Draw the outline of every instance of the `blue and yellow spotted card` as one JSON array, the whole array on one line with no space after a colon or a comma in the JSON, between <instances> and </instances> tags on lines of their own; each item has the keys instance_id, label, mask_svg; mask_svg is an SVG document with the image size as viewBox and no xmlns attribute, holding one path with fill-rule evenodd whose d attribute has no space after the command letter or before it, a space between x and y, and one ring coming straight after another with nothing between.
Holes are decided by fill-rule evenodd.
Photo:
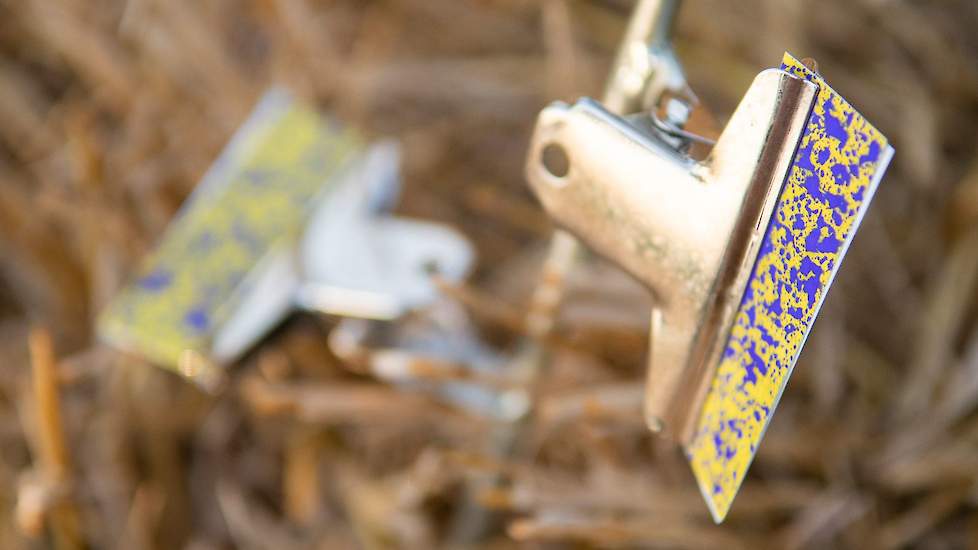
<instances>
[{"instance_id":1,"label":"blue and yellow spotted card","mask_svg":"<svg viewBox=\"0 0 978 550\"><path fill-rule=\"evenodd\" d=\"M782 188L716 372L710 386L686 452L699 485L717 523L725 517L751 463L818 312L849 245L894 152L887 139L821 78L792 56L785 54L781 69L817 84L819 91L788 176Z\"/></svg>"},{"instance_id":2,"label":"blue and yellow spotted card","mask_svg":"<svg viewBox=\"0 0 978 550\"><path fill-rule=\"evenodd\" d=\"M363 141L351 131L330 123L314 111L300 106L281 90L267 94L209 171L169 227L155 251L140 266L133 282L111 302L99 320L99 336L109 343L166 367L183 368L187 356L208 359L211 343L249 289L254 271L272 254L293 243L316 203L333 188L337 175L347 169L364 149Z\"/></svg>"}]
</instances>

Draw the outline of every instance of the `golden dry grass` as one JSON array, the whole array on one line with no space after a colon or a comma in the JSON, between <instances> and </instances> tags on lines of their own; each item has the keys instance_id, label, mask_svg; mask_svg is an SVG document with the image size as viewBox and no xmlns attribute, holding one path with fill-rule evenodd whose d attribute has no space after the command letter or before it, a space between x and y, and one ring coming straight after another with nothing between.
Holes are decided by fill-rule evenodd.
<instances>
[{"instance_id":1,"label":"golden dry grass","mask_svg":"<svg viewBox=\"0 0 978 550\"><path fill-rule=\"evenodd\" d=\"M277 82L375 136L397 136L405 147L404 213L454 224L476 242L481 261L471 288L459 289L489 341L506 350L521 334L519 319L550 229L520 176L524 152L536 112L551 99L598 94L628 10L624 0L267 0L198 2L153 0L0 1L0 500L0 547L13 549L51 546L107 548L429 548L474 541L484 547L547 546L958 548L978 545L978 333L975 322L978 275L978 4L970 1L846 0L686 0L677 43L694 88L721 118L732 109L756 71L778 63L783 50L817 58L827 79L892 139L898 154L839 276L728 523L714 527L676 450L646 434L639 415L648 297L611 269L577 271L553 341L555 361L541 392L540 413L511 456L492 455L487 444L492 426L349 371L325 349L329 320L297 316L233 369L229 389L209 398L169 374L122 358L92 341L92 317L123 282L262 92Z\"/></svg>"}]
</instances>

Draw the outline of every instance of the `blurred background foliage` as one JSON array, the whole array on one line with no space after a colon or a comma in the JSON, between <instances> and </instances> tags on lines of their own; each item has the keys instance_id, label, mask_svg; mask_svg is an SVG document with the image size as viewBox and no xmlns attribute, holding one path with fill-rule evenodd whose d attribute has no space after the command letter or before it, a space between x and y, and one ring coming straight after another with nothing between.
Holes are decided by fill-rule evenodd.
<instances>
[{"instance_id":1,"label":"blurred background foliage","mask_svg":"<svg viewBox=\"0 0 978 550\"><path fill-rule=\"evenodd\" d=\"M898 152L807 346L747 481L725 525L714 526L676 449L646 433L640 414L649 296L608 266L593 265L576 272L552 347L554 357L532 425L520 428L521 450L508 456L491 452L490 436L505 428L386 386L341 364L324 346L332 320L297 315L232 370L228 389L207 397L175 376L108 351L93 339L93 317L122 284L265 89L283 83L301 97L375 137L396 136L405 147L403 213L450 223L473 239L481 259L464 300L486 339L506 352L522 333L518 322L551 229L521 178L525 150L536 113L551 100L599 94L631 4L624 0L60 0L0 0L0 488L0 545L4 548L386 548L563 546L953 548L978 545L978 334L975 322L978 279L978 4L969 0L685 0L675 40L693 88L723 121L758 71L779 64L783 50L815 58L828 81L888 135ZM60 401L45 391L45 376L60 382ZM60 409L67 443L57 443L57 416Z\"/></svg>"}]
</instances>

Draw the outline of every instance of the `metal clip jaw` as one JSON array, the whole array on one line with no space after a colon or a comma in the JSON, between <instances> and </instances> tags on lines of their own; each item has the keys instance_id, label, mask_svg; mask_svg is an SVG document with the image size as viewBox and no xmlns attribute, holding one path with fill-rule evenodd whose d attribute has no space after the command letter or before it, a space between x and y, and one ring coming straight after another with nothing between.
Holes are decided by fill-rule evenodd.
<instances>
[{"instance_id":1,"label":"metal clip jaw","mask_svg":"<svg viewBox=\"0 0 978 550\"><path fill-rule=\"evenodd\" d=\"M618 264L651 289L658 303L653 311L645 413L648 427L687 442L698 410L745 287L767 225L815 99L817 86L780 70L766 70L756 78L706 160L699 161L689 156L682 141L655 128L642 127L612 114L592 100L584 99L572 106L558 103L546 108L538 118L526 169L530 184L552 218L599 253ZM564 156L566 172L547 165L550 155Z\"/></svg>"}]
</instances>

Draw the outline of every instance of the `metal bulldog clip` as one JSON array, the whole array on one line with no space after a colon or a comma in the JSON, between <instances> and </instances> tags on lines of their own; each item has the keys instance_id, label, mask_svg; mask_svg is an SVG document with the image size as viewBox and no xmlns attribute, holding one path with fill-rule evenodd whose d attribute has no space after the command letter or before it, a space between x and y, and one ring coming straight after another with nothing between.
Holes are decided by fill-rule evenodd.
<instances>
[{"instance_id":1,"label":"metal bulldog clip","mask_svg":"<svg viewBox=\"0 0 978 550\"><path fill-rule=\"evenodd\" d=\"M657 300L652 313L645 414L650 429L668 434L681 444L716 522L723 520L750 464L829 287L893 153L888 141L810 67L786 54L780 68L762 71L754 80L709 152L701 159L690 152L703 140L684 129L695 103L668 45L668 30L676 2L643 1L638 4L603 105L590 99L548 106L539 116L527 163L528 180L547 211L558 224L645 284Z\"/></svg>"},{"instance_id":2,"label":"metal bulldog clip","mask_svg":"<svg viewBox=\"0 0 978 550\"><path fill-rule=\"evenodd\" d=\"M395 320L438 299L439 293L431 278L433 270L450 282L465 277L474 256L466 239L446 226L389 216L397 196L399 154L397 145L386 141L367 146L354 131L340 126L297 104L287 93L277 89L267 94L232 140L172 222L156 250L141 264L134 282L117 295L101 315L98 332L104 341L161 365L169 367L211 389L223 379L222 366L238 358L294 309L305 309L347 317Z\"/></svg>"}]
</instances>

